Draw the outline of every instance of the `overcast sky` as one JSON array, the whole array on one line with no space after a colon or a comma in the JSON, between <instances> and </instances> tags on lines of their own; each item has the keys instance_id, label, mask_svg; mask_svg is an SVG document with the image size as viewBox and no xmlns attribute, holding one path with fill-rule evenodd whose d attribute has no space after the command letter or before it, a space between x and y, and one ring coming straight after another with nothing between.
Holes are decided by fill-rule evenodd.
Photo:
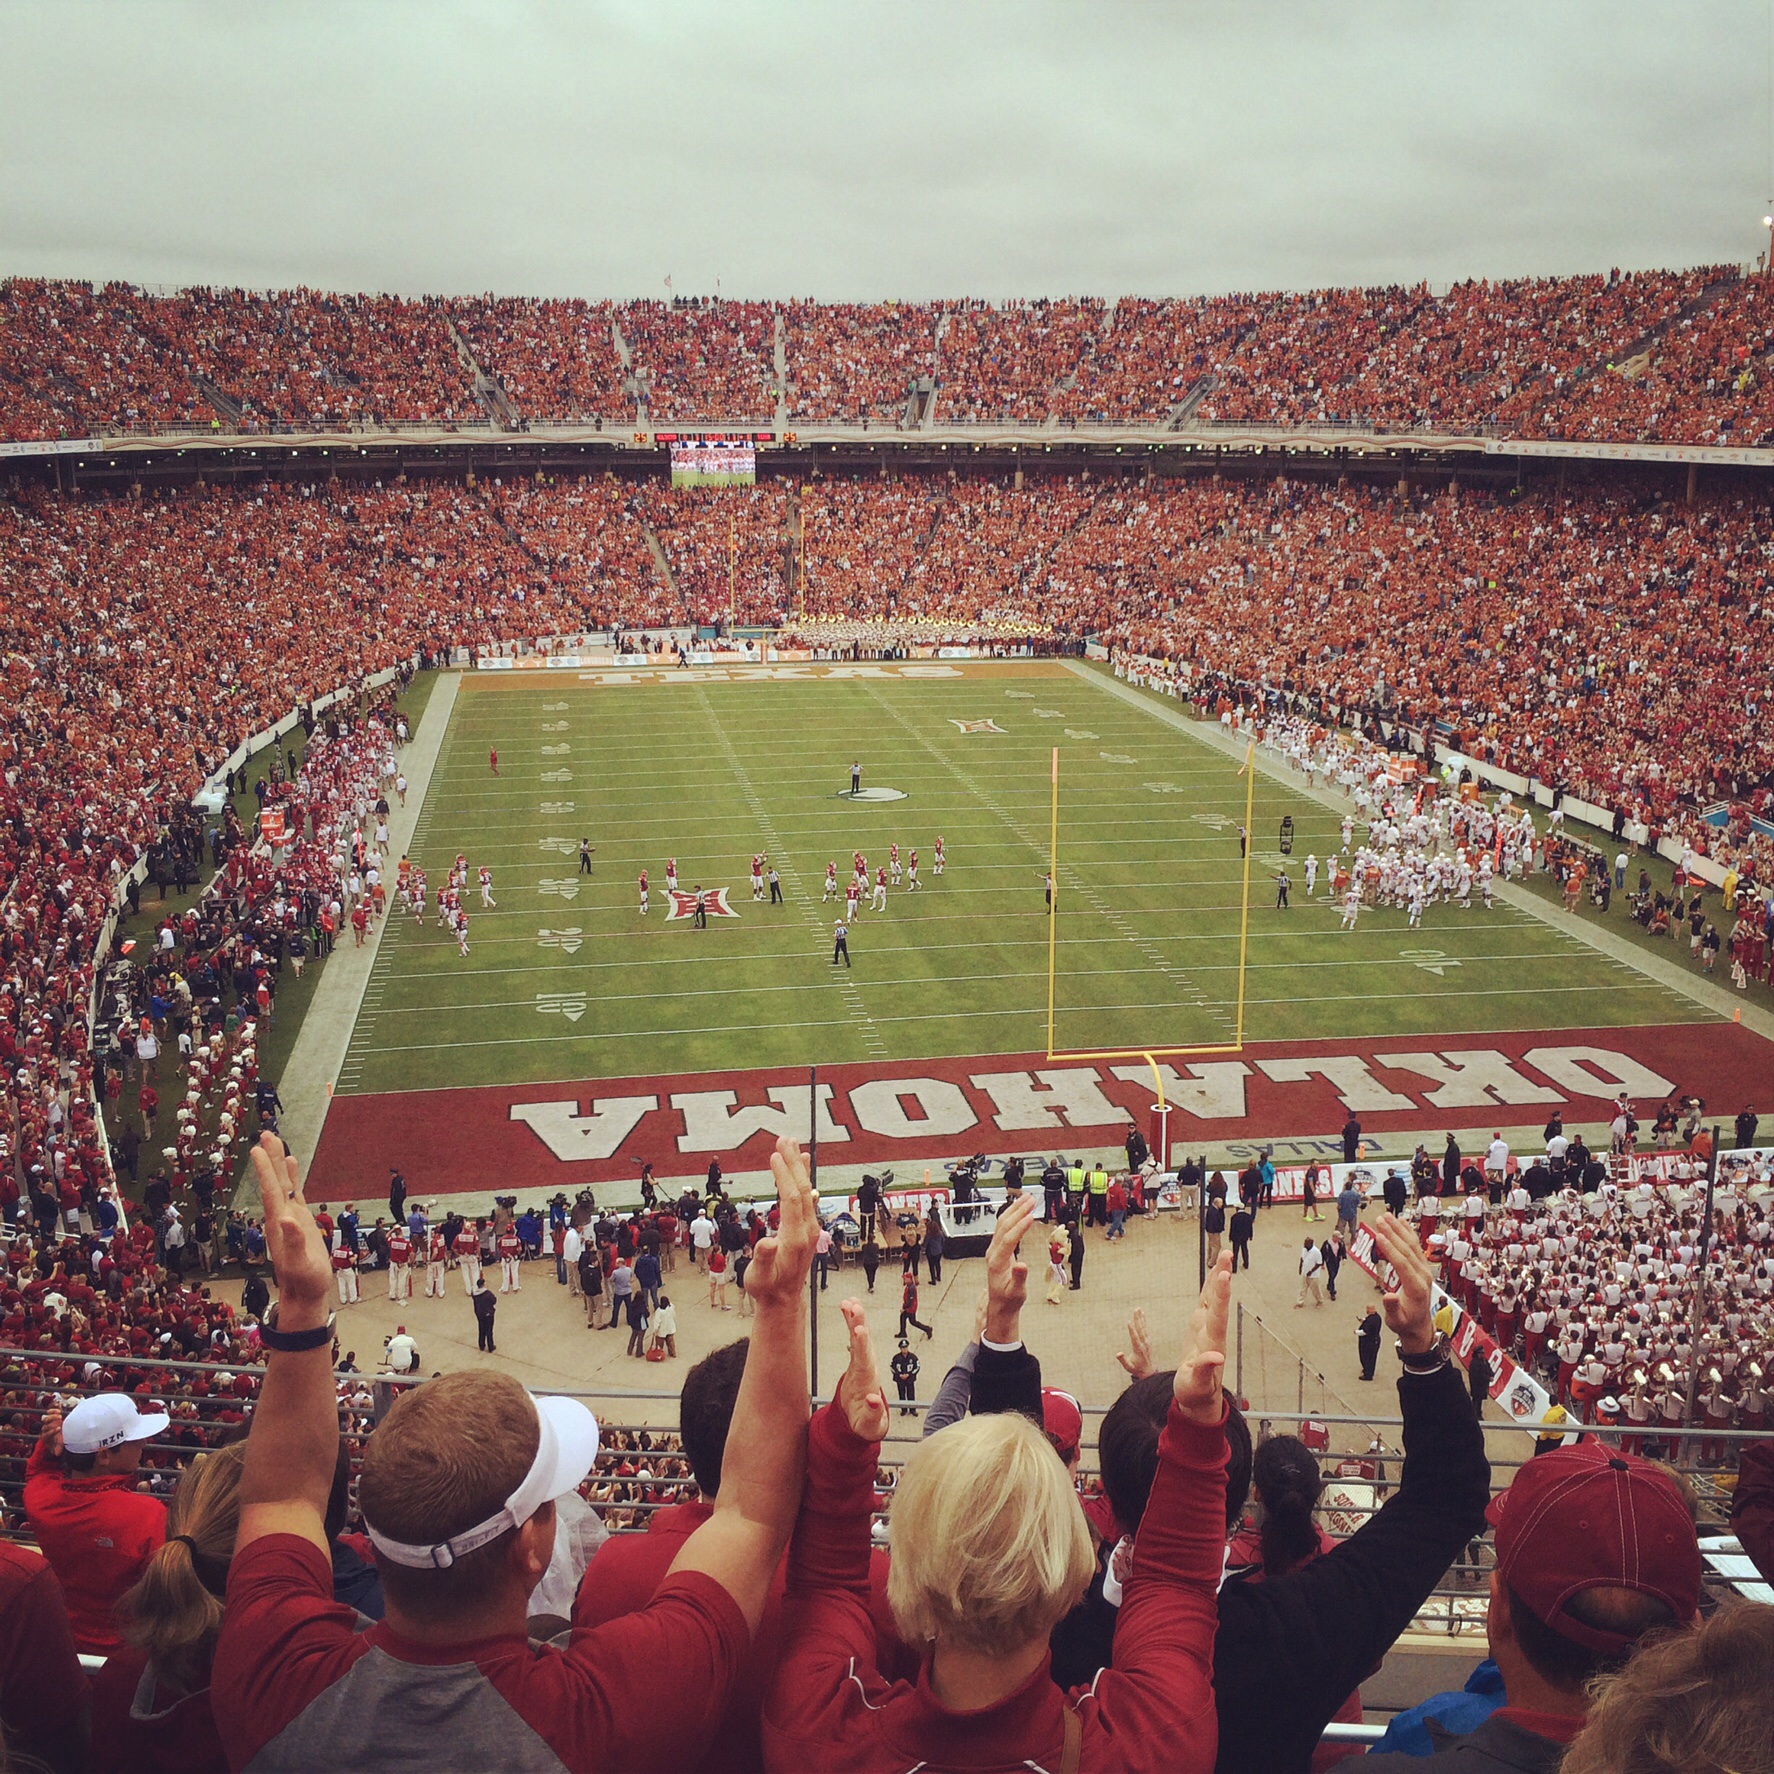
<instances>
[{"instance_id":1,"label":"overcast sky","mask_svg":"<svg viewBox=\"0 0 1774 1774\"><path fill-rule=\"evenodd\" d=\"M1665 5L1489 0L1472 4L998 0L824 0L284 1L0 0L0 272L135 281L620 297L676 293L856 298L1209 292L1747 261L1762 248L1771 188L1770 0Z\"/></svg>"}]
</instances>

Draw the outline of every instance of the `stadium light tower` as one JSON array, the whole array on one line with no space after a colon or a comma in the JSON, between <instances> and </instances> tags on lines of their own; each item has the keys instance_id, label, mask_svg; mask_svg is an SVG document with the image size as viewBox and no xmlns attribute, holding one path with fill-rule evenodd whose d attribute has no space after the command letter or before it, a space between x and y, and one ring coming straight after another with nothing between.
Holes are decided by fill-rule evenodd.
<instances>
[{"instance_id":1,"label":"stadium light tower","mask_svg":"<svg viewBox=\"0 0 1774 1774\"><path fill-rule=\"evenodd\" d=\"M1774 213L1766 213L1763 218L1763 226L1769 230L1769 245L1764 257L1764 277L1774 275ZM1774 209L1774 200L1771 200L1771 209Z\"/></svg>"}]
</instances>

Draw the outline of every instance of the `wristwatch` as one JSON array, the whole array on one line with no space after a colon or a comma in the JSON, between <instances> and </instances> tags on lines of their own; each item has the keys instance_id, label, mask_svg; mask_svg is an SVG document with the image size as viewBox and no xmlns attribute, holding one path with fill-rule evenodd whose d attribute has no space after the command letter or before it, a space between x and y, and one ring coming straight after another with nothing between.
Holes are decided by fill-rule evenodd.
<instances>
[{"instance_id":1,"label":"wristwatch","mask_svg":"<svg viewBox=\"0 0 1774 1774\"><path fill-rule=\"evenodd\" d=\"M1397 1348L1398 1357L1405 1372L1423 1374L1434 1372L1447 1365L1451 1359L1451 1346L1446 1334L1438 1334L1428 1349L1417 1353L1407 1353L1400 1344Z\"/></svg>"},{"instance_id":2,"label":"wristwatch","mask_svg":"<svg viewBox=\"0 0 1774 1774\"><path fill-rule=\"evenodd\" d=\"M331 1343L336 1314L330 1312L323 1324L304 1331L286 1333L275 1329L278 1307L275 1302L260 1327L260 1340L264 1347L273 1352L290 1353L306 1352Z\"/></svg>"}]
</instances>

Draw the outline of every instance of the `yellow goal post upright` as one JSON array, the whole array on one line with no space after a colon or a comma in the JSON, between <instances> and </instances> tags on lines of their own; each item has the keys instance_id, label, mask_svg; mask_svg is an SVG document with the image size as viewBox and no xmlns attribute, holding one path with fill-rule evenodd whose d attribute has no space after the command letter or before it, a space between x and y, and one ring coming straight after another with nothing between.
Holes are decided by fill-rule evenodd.
<instances>
[{"instance_id":1,"label":"yellow goal post upright","mask_svg":"<svg viewBox=\"0 0 1774 1774\"><path fill-rule=\"evenodd\" d=\"M1152 1070L1155 1092L1155 1108L1163 1131L1160 1161L1168 1165L1168 1116L1160 1058L1236 1054L1243 1051L1250 897L1249 893L1255 774L1253 740L1240 773L1246 781L1236 1000L1233 1037L1230 1042L1181 1046L1144 1046L1115 1049L1063 1049L1056 1046L1057 929L1060 901L1058 850L1059 828L1060 748L1052 747L1051 772L1050 856L1048 873L1047 1012L1046 1058L1050 1061L1144 1060Z\"/></svg>"}]
</instances>

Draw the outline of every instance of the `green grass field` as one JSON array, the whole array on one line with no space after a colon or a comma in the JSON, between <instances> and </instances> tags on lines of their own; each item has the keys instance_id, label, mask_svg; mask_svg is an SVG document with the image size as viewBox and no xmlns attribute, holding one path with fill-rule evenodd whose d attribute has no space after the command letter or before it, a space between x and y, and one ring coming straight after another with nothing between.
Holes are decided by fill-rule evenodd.
<instances>
[{"instance_id":1,"label":"green grass field","mask_svg":"<svg viewBox=\"0 0 1774 1774\"><path fill-rule=\"evenodd\" d=\"M1221 753L1061 666L992 675L600 687L555 678L464 682L419 824L414 853L436 887L457 851L493 868L497 912L482 911L471 875L469 958L428 918L392 917L338 1087L351 1092L954 1055L1040 1052L1046 1048L1047 936L1041 881L1048 850L1050 748L1062 748L1056 1047L1066 1049L1220 1044L1234 1038L1244 782ZM1244 1034L1249 1041L1694 1021L1698 1007L1520 912L1436 906L1412 932L1402 912L1365 912L1355 934L1338 931L1340 907L1304 898L1303 858L1335 848L1338 817L1258 775ZM892 842L921 851L924 886L857 920L850 971L831 967L833 905L819 903L828 858L846 881L857 847L875 868ZM699 929L665 917L664 862L675 854L682 886L725 887L736 916ZM1276 911L1271 877L1282 816L1294 819L1293 908ZM782 874L786 905L753 905L748 860L766 850ZM901 790L902 800L854 803L843 796L852 758L863 760L866 786ZM591 878L575 875L582 836L598 845ZM638 916L635 876L651 873L652 914ZM950 862L940 881L931 872L932 839L943 834Z\"/></svg>"}]
</instances>

